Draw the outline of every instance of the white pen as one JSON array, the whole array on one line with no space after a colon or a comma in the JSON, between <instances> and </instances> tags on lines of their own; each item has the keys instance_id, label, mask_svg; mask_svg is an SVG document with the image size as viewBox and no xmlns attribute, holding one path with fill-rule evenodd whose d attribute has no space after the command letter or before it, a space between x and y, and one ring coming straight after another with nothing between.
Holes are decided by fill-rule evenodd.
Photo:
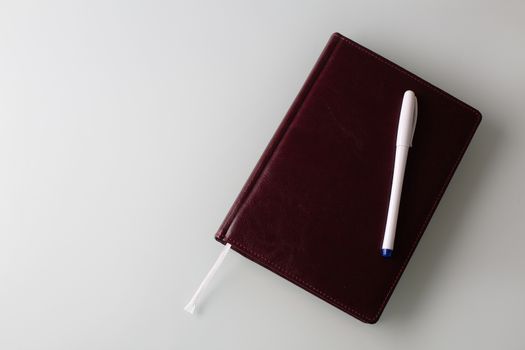
<instances>
[{"instance_id":1,"label":"white pen","mask_svg":"<svg viewBox=\"0 0 525 350\"><path fill-rule=\"evenodd\" d=\"M391 257L393 252L400 201L408 153L408 149L412 146L412 141L416 126L417 118L417 100L413 91L407 90L404 94L399 118L397 135L393 177L386 224L381 252L381 255L386 258Z\"/></svg>"}]
</instances>

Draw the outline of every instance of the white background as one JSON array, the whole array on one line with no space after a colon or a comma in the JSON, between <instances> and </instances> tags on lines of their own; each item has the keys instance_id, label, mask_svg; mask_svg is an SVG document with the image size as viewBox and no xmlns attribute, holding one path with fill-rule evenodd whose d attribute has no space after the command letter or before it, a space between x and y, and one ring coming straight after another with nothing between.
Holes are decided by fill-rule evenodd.
<instances>
[{"instance_id":1,"label":"white background","mask_svg":"<svg viewBox=\"0 0 525 350\"><path fill-rule=\"evenodd\" d=\"M367 1L162 2L152 1L0 2L0 349L412 349L523 349L525 316L525 202L525 1ZM330 36L335 30L378 52L479 109L485 118L378 325L365 325L233 252L210 286L197 315L192 317L181 310L222 248L212 237Z\"/></svg>"}]
</instances>

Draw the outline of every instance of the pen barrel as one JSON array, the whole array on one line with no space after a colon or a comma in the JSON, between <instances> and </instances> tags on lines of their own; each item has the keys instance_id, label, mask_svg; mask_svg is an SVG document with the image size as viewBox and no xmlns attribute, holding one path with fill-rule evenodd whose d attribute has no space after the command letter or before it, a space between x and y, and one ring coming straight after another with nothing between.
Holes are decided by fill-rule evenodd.
<instances>
[{"instance_id":1,"label":"pen barrel","mask_svg":"<svg viewBox=\"0 0 525 350\"><path fill-rule=\"evenodd\" d=\"M393 250L397 224L402 188L408 153L409 146L397 146L396 150L393 177L387 217L387 218L382 249L386 249Z\"/></svg>"}]
</instances>

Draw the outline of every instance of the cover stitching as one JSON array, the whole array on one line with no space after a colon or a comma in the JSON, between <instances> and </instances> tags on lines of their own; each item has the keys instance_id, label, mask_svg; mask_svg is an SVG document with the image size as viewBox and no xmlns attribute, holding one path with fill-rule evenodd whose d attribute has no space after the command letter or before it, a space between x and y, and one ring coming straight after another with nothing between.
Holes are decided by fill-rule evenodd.
<instances>
[{"instance_id":1,"label":"cover stitching","mask_svg":"<svg viewBox=\"0 0 525 350\"><path fill-rule=\"evenodd\" d=\"M326 66L341 41L339 40L333 44L333 45L327 53L324 62L319 61L314 67L312 73L316 72L316 76L311 79L308 77L306 83L310 83L310 87L301 94L302 99L298 105L293 115L291 115L287 124L283 128L278 138L276 138L271 147L273 147L266 157L264 161L259 164L259 161L254 172L253 180L248 179L249 184L249 188L243 189L234 202L230 211L227 215L225 221L220 228L222 231L217 237L218 240L224 240L226 234L234 218L237 214L240 208L255 185L255 184L271 159L276 149L286 133L298 113L300 112L301 108L318 78ZM330 42L326 47L329 48ZM265 149L263 156L266 151Z\"/></svg>"},{"instance_id":2,"label":"cover stitching","mask_svg":"<svg viewBox=\"0 0 525 350\"><path fill-rule=\"evenodd\" d=\"M237 246L241 248L246 253L258 258L264 262L287 276L298 283L307 287L318 293L320 295L329 300L343 309L351 312L361 317L361 318L368 319L365 315L354 309L348 305L332 297L322 290L318 288L307 282L303 279L297 275L290 272L286 269L274 263L263 255L259 254L248 248L243 244L234 239L228 239L228 243L233 243Z\"/></svg>"},{"instance_id":3,"label":"cover stitching","mask_svg":"<svg viewBox=\"0 0 525 350\"><path fill-rule=\"evenodd\" d=\"M476 109L442 90L394 63L372 51L364 47L345 37L338 33L334 34L348 44L381 62L395 69L410 78L422 84L438 93L444 97L461 106L469 109L477 115L479 116L481 114Z\"/></svg>"}]
</instances>

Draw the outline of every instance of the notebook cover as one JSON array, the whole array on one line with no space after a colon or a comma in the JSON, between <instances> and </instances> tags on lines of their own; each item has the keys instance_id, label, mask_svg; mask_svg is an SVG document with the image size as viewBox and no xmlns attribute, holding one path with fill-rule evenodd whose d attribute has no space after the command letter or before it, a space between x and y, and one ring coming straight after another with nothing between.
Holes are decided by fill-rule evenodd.
<instances>
[{"instance_id":1,"label":"notebook cover","mask_svg":"<svg viewBox=\"0 0 525 350\"><path fill-rule=\"evenodd\" d=\"M406 70L335 32L329 41L305 83L234 203L215 236L221 243L230 243L234 250L362 321L369 323L377 322L481 120L481 115L478 111ZM413 89L418 99L418 122L408 158L397 226L394 254L390 259L383 258L380 253L386 220L393 172L397 126L403 93Z\"/></svg>"}]
</instances>

